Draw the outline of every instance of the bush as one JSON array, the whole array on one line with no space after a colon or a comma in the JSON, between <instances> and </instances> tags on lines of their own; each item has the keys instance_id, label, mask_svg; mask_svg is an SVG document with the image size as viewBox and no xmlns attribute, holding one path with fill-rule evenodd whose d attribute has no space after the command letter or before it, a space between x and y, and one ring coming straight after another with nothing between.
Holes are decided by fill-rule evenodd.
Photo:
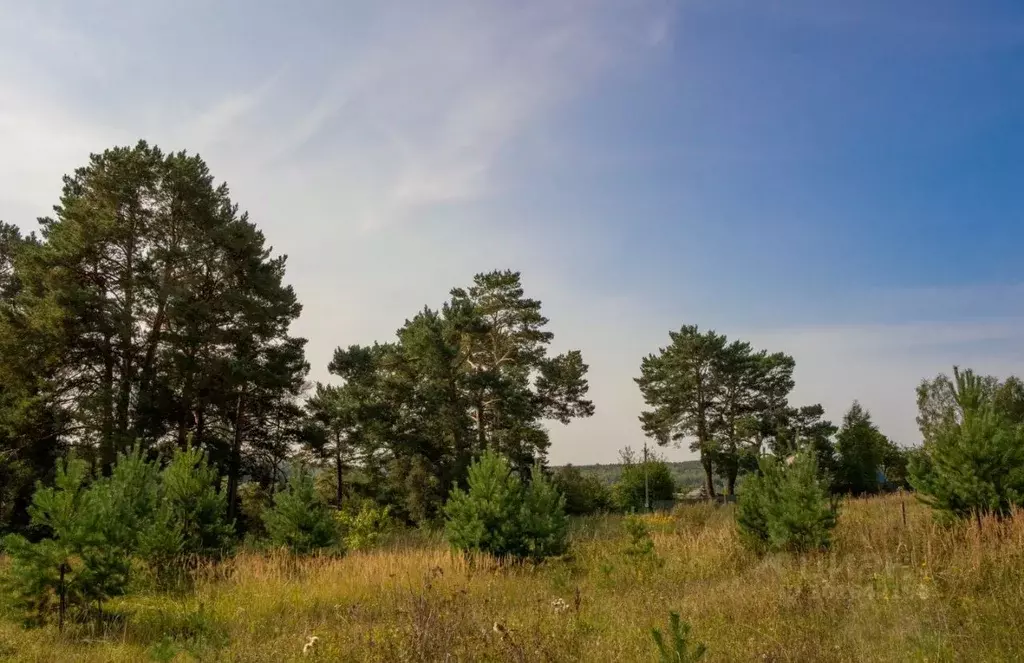
<instances>
[{"instance_id":1,"label":"bush","mask_svg":"<svg viewBox=\"0 0 1024 663\"><path fill-rule=\"evenodd\" d=\"M626 511L640 511L645 509L645 497L648 493L651 502L669 500L673 499L675 484L672 474L667 464L660 460L651 460L644 463L637 463L624 466L619 481L614 485L612 493L615 506Z\"/></svg>"},{"instance_id":2,"label":"bush","mask_svg":"<svg viewBox=\"0 0 1024 663\"><path fill-rule=\"evenodd\" d=\"M562 553L566 546L567 524L564 511L564 499L538 469L534 469L531 485L525 488L504 457L489 450L468 469L468 492L455 487L444 509L446 516L445 535L451 545L458 550L485 552L499 557L528 558L537 559Z\"/></svg>"},{"instance_id":3,"label":"bush","mask_svg":"<svg viewBox=\"0 0 1024 663\"><path fill-rule=\"evenodd\" d=\"M381 506L368 499L363 499L356 506L350 501L339 511L335 515L346 549L351 550L358 550L370 548L376 545L382 536L394 528L395 524L390 514L391 506Z\"/></svg>"},{"instance_id":4,"label":"bush","mask_svg":"<svg viewBox=\"0 0 1024 663\"><path fill-rule=\"evenodd\" d=\"M565 512L570 515L587 515L607 510L612 506L612 496L608 488L596 477L582 474L578 468L569 465L560 468L553 474L553 483L559 491L565 498Z\"/></svg>"},{"instance_id":5,"label":"bush","mask_svg":"<svg viewBox=\"0 0 1024 663\"><path fill-rule=\"evenodd\" d=\"M279 547L286 547L294 552L303 554L338 546L338 527L331 509L318 498L313 478L305 467L296 465L292 470L286 487L274 496L273 505L262 513L263 522L272 544Z\"/></svg>"},{"instance_id":6,"label":"bush","mask_svg":"<svg viewBox=\"0 0 1024 663\"><path fill-rule=\"evenodd\" d=\"M166 468L161 472L157 493L158 505L149 525L143 527L139 537L138 550L163 585L171 580L172 573L180 571L183 567L175 561L180 558L222 552L230 545L235 529L226 520L227 505L225 492L216 490L218 478L216 470L208 464L207 455L198 448L190 447L184 450L177 450Z\"/></svg>"},{"instance_id":7,"label":"bush","mask_svg":"<svg viewBox=\"0 0 1024 663\"><path fill-rule=\"evenodd\" d=\"M969 417L961 423L937 431L932 441L910 463L911 482L921 500L933 507L942 516L956 518L979 517L984 514L1004 516L1024 503L1024 428L1002 422L994 411L988 410Z\"/></svg>"},{"instance_id":8,"label":"bush","mask_svg":"<svg viewBox=\"0 0 1024 663\"><path fill-rule=\"evenodd\" d=\"M748 478L739 497L737 519L742 538L751 547L759 551L782 551L799 552L829 548L830 534L836 523L835 507L830 501L828 489L818 475L815 458L810 453L802 452L795 456L789 466L773 457L763 457L759 462L759 473Z\"/></svg>"},{"instance_id":9,"label":"bush","mask_svg":"<svg viewBox=\"0 0 1024 663\"><path fill-rule=\"evenodd\" d=\"M58 606L62 589L70 612L84 615L107 599L125 593L129 583L133 557L144 559L162 580L167 570L179 568L170 562L182 554L200 554L226 546L233 530L224 520L226 509L225 497L214 490L215 471L207 465L205 454L195 449L177 452L163 472L137 448L128 453L119 454L109 476L88 484L86 464L76 459L58 466L54 487L37 486L30 512L33 526L49 533L49 537L35 544L20 536L8 536L3 542L13 561L8 586L29 623L44 623Z\"/></svg>"},{"instance_id":10,"label":"bush","mask_svg":"<svg viewBox=\"0 0 1024 663\"><path fill-rule=\"evenodd\" d=\"M136 455L121 456L110 477L90 486L86 485L87 469L84 461L74 460L58 465L54 488L37 487L29 510L32 525L50 532L51 537L33 544L18 534L4 538L4 547L11 558L7 587L17 607L22 608L27 624L43 624L59 607L60 596L63 591L69 612L74 616L83 616L109 598L123 593L128 585L131 549L140 523L154 504L155 469Z\"/></svg>"},{"instance_id":11,"label":"bush","mask_svg":"<svg viewBox=\"0 0 1024 663\"><path fill-rule=\"evenodd\" d=\"M521 514L522 537L527 549L527 556L534 559L560 555L566 551L567 541L568 521L565 510L565 499L543 473L538 465L532 468L530 486L526 489Z\"/></svg>"}]
</instances>

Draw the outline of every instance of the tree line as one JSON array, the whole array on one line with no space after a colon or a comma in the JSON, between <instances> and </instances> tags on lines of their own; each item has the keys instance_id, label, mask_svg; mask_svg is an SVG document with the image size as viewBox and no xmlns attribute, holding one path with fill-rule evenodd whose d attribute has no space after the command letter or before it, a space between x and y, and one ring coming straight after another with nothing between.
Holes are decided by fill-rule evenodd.
<instances>
[{"instance_id":1,"label":"tree line","mask_svg":"<svg viewBox=\"0 0 1024 663\"><path fill-rule=\"evenodd\" d=\"M331 465L336 503L355 490L397 507L403 516L418 522L435 517L453 483L464 482L470 461L488 448L503 453L524 478L550 446L544 420L568 421L594 413L587 395L586 366L579 350L553 355L547 351L552 339L539 301L525 297L518 272L498 271L478 275L468 287L456 287L441 308L424 308L405 322L392 341L338 349L328 367L340 384L309 386L303 340L289 331L302 310L293 288L285 282L286 257L275 255L261 231L231 199L226 184L216 184L202 158L141 143L92 155L87 164L64 178L62 194L50 217L40 219L38 232L24 234L13 223L0 225L0 529L24 529L29 523L28 507L36 483L53 484L58 459L82 459L91 477L109 475L118 456L139 444L146 455L166 460L190 443L204 451L224 484L228 519L240 522L240 487L244 481L272 491L286 479L290 459L298 455ZM354 465L360 480L350 486L346 478Z\"/></svg>"},{"instance_id":2,"label":"tree line","mask_svg":"<svg viewBox=\"0 0 1024 663\"><path fill-rule=\"evenodd\" d=\"M338 507L351 498L370 499L409 523L438 521L453 488L466 488L470 465L488 451L498 454L525 485L544 463L550 442L546 421L570 422L594 414L582 352L550 353L552 336L540 301L526 296L519 272L503 270L479 274L436 307L427 306L407 318L389 341L338 347L327 367L333 383L309 385L304 340L290 331L302 307L285 277L286 257L277 254L198 155L169 153L143 142L90 156L88 163L64 178L61 198L36 232L23 234L16 225L0 224L0 530L29 530L31 500L37 486L53 486L60 460L80 460L90 481L110 476L118 457L134 449L162 466L187 448L202 450L236 533L260 527L259 514L289 477L294 459L317 465L320 500ZM838 427L827 420L821 404L791 405L795 359L691 325L670 333L669 344L643 359L636 382L648 406L639 418L644 433L661 445L688 443L700 458L707 497L715 497L717 476L732 496L743 474L762 475L759 459L810 453L830 493L876 493L884 483L926 488L955 510L982 502L1000 510L1017 501L995 463L986 476L1000 486L965 497L952 488L953 467L975 467L1013 443L1024 420L1024 388L1016 377L1003 381L958 372L923 382L918 393L924 445L914 458L880 432L867 411L855 402ZM616 503L597 494L580 497L580 503ZM561 486L580 483L576 476L565 476Z\"/></svg>"},{"instance_id":3,"label":"tree line","mask_svg":"<svg viewBox=\"0 0 1024 663\"><path fill-rule=\"evenodd\" d=\"M748 341L730 340L723 335L690 324L670 333L670 344L643 358L637 383L648 407L639 417L645 433L662 445L689 441L691 450L697 452L704 472L704 493L714 499L716 474L724 481L726 495L735 496L737 480L743 474L757 471L759 458L766 452L785 458L805 449L815 454L818 470L835 493L864 494L878 492L884 484L903 485L906 480L907 452L879 431L868 411L855 401L838 428L825 418L821 404L790 406L795 360L787 354L754 349Z\"/></svg>"}]
</instances>

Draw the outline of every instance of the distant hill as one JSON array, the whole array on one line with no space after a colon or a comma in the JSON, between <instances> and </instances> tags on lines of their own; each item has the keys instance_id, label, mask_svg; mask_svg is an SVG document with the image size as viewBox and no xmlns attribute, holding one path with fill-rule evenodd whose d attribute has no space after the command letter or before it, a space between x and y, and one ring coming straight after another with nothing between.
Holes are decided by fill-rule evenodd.
<instances>
[{"instance_id":1,"label":"distant hill","mask_svg":"<svg viewBox=\"0 0 1024 663\"><path fill-rule=\"evenodd\" d=\"M685 492L704 485L704 472L698 460L674 462L666 462L676 481L678 492ZM597 477L606 485L610 486L618 480L621 474L623 465L619 464L604 464L578 465L572 464L584 474ZM724 486L716 476L716 488L721 490Z\"/></svg>"}]
</instances>

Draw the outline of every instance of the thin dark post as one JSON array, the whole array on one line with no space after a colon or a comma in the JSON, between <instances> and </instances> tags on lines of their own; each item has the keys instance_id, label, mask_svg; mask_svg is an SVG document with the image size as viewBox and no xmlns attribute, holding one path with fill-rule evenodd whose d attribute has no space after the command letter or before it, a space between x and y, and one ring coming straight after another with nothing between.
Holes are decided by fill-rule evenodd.
<instances>
[{"instance_id":1,"label":"thin dark post","mask_svg":"<svg viewBox=\"0 0 1024 663\"><path fill-rule=\"evenodd\" d=\"M651 505L649 495L648 468L648 448L645 440L644 447L644 469L645 491L645 510L649 513L651 510Z\"/></svg>"},{"instance_id":2,"label":"thin dark post","mask_svg":"<svg viewBox=\"0 0 1024 663\"><path fill-rule=\"evenodd\" d=\"M59 580L59 631L62 632L64 627L66 608L66 593L65 580L66 564L62 562L59 568L60 575Z\"/></svg>"},{"instance_id":3,"label":"thin dark post","mask_svg":"<svg viewBox=\"0 0 1024 663\"><path fill-rule=\"evenodd\" d=\"M908 527L907 526L907 520L905 502L901 500L901 504L902 520L904 528Z\"/></svg>"}]
</instances>

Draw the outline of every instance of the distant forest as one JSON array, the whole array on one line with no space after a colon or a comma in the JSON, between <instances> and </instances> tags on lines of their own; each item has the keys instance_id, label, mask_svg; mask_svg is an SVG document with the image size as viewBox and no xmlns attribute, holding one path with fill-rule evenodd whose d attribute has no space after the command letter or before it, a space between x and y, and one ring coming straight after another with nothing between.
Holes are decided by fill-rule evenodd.
<instances>
[{"instance_id":1,"label":"distant forest","mask_svg":"<svg viewBox=\"0 0 1024 663\"><path fill-rule=\"evenodd\" d=\"M699 460L676 462L665 462L674 479L677 492L685 493L700 487L704 481L704 473ZM606 464L572 465L584 475L597 477L604 485L609 487L618 482L622 474L624 465L620 463ZM719 478L716 482L716 489L720 491L724 489L724 482ZM555 470L560 469L554 466Z\"/></svg>"}]
</instances>

